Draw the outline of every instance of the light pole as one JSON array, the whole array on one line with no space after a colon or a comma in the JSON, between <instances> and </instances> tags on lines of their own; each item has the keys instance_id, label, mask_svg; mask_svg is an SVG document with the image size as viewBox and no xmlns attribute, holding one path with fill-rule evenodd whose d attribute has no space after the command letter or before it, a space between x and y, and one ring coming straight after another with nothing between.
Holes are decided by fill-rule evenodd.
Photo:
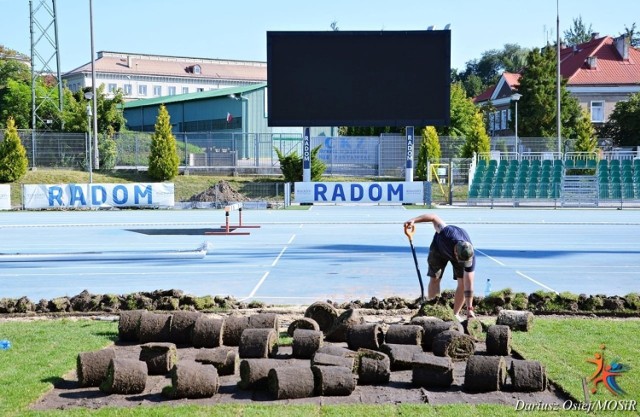
<instances>
[{"instance_id":1,"label":"light pole","mask_svg":"<svg viewBox=\"0 0 640 417\"><path fill-rule=\"evenodd\" d=\"M515 151L517 155L518 153L518 102L522 95L518 93L515 93L511 95L511 100L514 101L515 105L515 126L514 131L515 129Z\"/></svg>"},{"instance_id":2,"label":"light pole","mask_svg":"<svg viewBox=\"0 0 640 417\"><path fill-rule=\"evenodd\" d=\"M84 93L84 97L88 100L86 108L87 119L88 125L88 162L89 178L89 182L92 183L92 123L92 108L90 102L93 97L93 93L89 91Z\"/></svg>"}]
</instances>

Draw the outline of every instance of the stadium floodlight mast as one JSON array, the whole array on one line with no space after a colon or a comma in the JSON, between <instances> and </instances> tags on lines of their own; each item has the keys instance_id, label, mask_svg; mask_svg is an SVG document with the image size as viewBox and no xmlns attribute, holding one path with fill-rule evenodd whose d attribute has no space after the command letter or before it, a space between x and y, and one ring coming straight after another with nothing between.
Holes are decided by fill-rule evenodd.
<instances>
[{"instance_id":1,"label":"stadium floodlight mast","mask_svg":"<svg viewBox=\"0 0 640 417\"><path fill-rule=\"evenodd\" d=\"M90 103L94 96L92 91L88 91L84 93L84 98L88 100L86 110L88 126L88 160L89 182L92 183L92 124L92 107Z\"/></svg>"},{"instance_id":2,"label":"stadium floodlight mast","mask_svg":"<svg viewBox=\"0 0 640 417\"><path fill-rule=\"evenodd\" d=\"M515 105L515 125L514 129L515 133L515 149L516 155L518 152L518 102L522 95L518 93L515 93L511 95L511 100L514 101Z\"/></svg>"}]
</instances>

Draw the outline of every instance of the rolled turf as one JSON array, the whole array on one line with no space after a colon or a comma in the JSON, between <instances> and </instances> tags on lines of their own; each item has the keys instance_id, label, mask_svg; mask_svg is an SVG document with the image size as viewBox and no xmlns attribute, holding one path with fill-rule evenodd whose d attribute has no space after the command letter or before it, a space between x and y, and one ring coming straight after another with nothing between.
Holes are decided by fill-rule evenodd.
<instances>
[{"instance_id":1,"label":"rolled turf","mask_svg":"<svg viewBox=\"0 0 640 417\"><path fill-rule=\"evenodd\" d=\"M171 342L170 333L172 314L147 312L142 314L140 319L139 342L141 343L158 342Z\"/></svg>"},{"instance_id":2,"label":"rolled turf","mask_svg":"<svg viewBox=\"0 0 640 417\"><path fill-rule=\"evenodd\" d=\"M469 392L488 392L501 390L505 384L507 375L505 359L501 356L487 356L473 355L468 358L465 370L464 389Z\"/></svg>"},{"instance_id":3,"label":"rolled turf","mask_svg":"<svg viewBox=\"0 0 640 417\"><path fill-rule=\"evenodd\" d=\"M450 357L438 357L424 352L415 354L413 358L412 373L412 383L417 386L428 388L448 388L453 382L453 364Z\"/></svg>"},{"instance_id":4,"label":"rolled turf","mask_svg":"<svg viewBox=\"0 0 640 417\"><path fill-rule=\"evenodd\" d=\"M178 345L191 345L192 341L192 335L195 323L201 313L192 311L177 311L172 313L172 317L170 331L170 339L169 341Z\"/></svg>"},{"instance_id":5,"label":"rolled turf","mask_svg":"<svg viewBox=\"0 0 640 417\"><path fill-rule=\"evenodd\" d=\"M269 370L268 377L268 389L272 397L277 400L286 399L306 398L314 395L315 391L315 380L313 372L310 367L287 366L289 367L277 367Z\"/></svg>"},{"instance_id":6,"label":"rolled turf","mask_svg":"<svg viewBox=\"0 0 640 417\"><path fill-rule=\"evenodd\" d=\"M207 316L203 314L198 317L194 325L192 336L192 344L194 348L214 348L223 345L223 336L225 323L225 319L219 319Z\"/></svg>"},{"instance_id":7,"label":"rolled turf","mask_svg":"<svg viewBox=\"0 0 640 417\"><path fill-rule=\"evenodd\" d=\"M247 328L242 333L239 345L238 352L240 358L265 358L275 356L278 350L278 336L276 330L271 328L253 329Z\"/></svg>"},{"instance_id":8,"label":"rolled turf","mask_svg":"<svg viewBox=\"0 0 640 417\"><path fill-rule=\"evenodd\" d=\"M385 336L385 343L392 344L399 344L416 345L421 346L424 332L422 326L415 324L403 325L397 324L393 324L388 327Z\"/></svg>"},{"instance_id":9,"label":"rolled turf","mask_svg":"<svg viewBox=\"0 0 640 417\"><path fill-rule=\"evenodd\" d=\"M314 320L310 318L303 318L297 319L291 322L287 329L288 335L292 337L295 330L299 328L309 330L320 330L318 323Z\"/></svg>"},{"instance_id":10,"label":"rolled turf","mask_svg":"<svg viewBox=\"0 0 640 417\"><path fill-rule=\"evenodd\" d=\"M110 363L106 377L99 387L100 391L110 394L138 394L144 391L146 384L148 370L145 362L135 359L113 358Z\"/></svg>"},{"instance_id":11,"label":"rolled turf","mask_svg":"<svg viewBox=\"0 0 640 417\"><path fill-rule=\"evenodd\" d=\"M308 307L305 311L304 317L310 318L314 320L318 323L320 329L324 334L330 330L338 316L337 311L332 305L326 302L315 302Z\"/></svg>"},{"instance_id":12,"label":"rolled turf","mask_svg":"<svg viewBox=\"0 0 640 417\"><path fill-rule=\"evenodd\" d=\"M333 355L325 353L316 352L313 356L311 362L311 366L333 366L344 367L348 368L354 372L357 371L356 367L356 363L354 357L346 357Z\"/></svg>"},{"instance_id":13,"label":"rolled turf","mask_svg":"<svg viewBox=\"0 0 640 417\"><path fill-rule=\"evenodd\" d=\"M106 377L111 360L115 358L115 350L112 348L107 348L89 352L78 353L76 371L77 369L78 385L81 387L96 387L100 385Z\"/></svg>"},{"instance_id":14,"label":"rolled turf","mask_svg":"<svg viewBox=\"0 0 640 417\"><path fill-rule=\"evenodd\" d=\"M162 391L162 395L168 398L175 399L181 399L186 398L191 399L211 397L217 393L219 388L219 380L216 368L213 366L190 361L183 361L176 364L171 373L171 377L172 385L165 387Z\"/></svg>"},{"instance_id":15,"label":"rolled turf","mask_svg":"<svg viewBox=\"0 0 640 417\"><path fill-rule=\"evenodd\" d=\"M140 348L139 360L146 362L149 375L163 375L169 373L177 361L177 350L175 344L166 342L162 343L158 342L159 343L149 343L141 345Z\"/></svg>"},{"instance_id":16,"label":"rolled turf","mask_svg":"<svg viewBox=\"0 0 640 417\"><path fill-rule=\"evenodd\" d=\"M332 327L326 332L326 340L332 342L346 342L347 334L350 327L355 325L364 324L364 318L360 314L358 309L348 309L337 317Z\"/></svg>"},{"instance_id":17,"label":"rolled turf","mask_svg":"<svg viewBox=\"0 0 640 417\"><path fill-rule=\"evenodd\" d=\"M294 331L292 347L293 357L301 359L310 359L314 354L323 344L324 336L321 331L301 329L298 329Z\"/></svg>"},{"instance_id":18,"label":"rolled turf","mask_svg":"<svg viewBox=\"0 0 640 417\"><path fill-rule=\"evenodd\" d=\"M238 383L238 387L245 390L250 389L263 389L267 388L268 374L270 370L280 365L279 361L275 359L244 359L240 361L239 371L240 369L240 380Z\"/></svg>"},{"instance_id":19,"label":"rolled turf","mask_svg":"<svg viewBox=\"0 0 640 417\"><path fill-rule=\"evenodd\" d=\"M120 312L119 317L118 329L119 339L122 342L138 342L139 340L140 319L143 313L146 313L146 310L126 310Z\"/></svg>"},{"instance_id":20,"label":"rolled turf","mask_svg":"<svg viewBox=\"0 0 640 417\"><path fill-rule=\"evenodd\" d=\"M453 330L447 330L436 335L433 342L432 349L435 356L445 356L449 357L454 361L463 361L475 353L475 344L471 336Z\"/></svg>"},{"instance_id":21,"label":"rolled turf","mask_svg":"<svg viewBox=\"0 0 640 417\"><path fill-rule=\"evenodd\" d=\"M384 333L380 325L376 323L371 323L369 324L364 324L351 326L347 334L347 340L348 348L352 350L357 350L362 348L367 349L377 350L384 341Z\"/></svg>"},{"instance_id":22,"label":"rolled turf","mask_svg":"<svg viewBox=\"0 0 640 417\"><path fill-rule=\"evenodd\" d=\"M359 349L357 353L358 382L359 385L385 384L389 382L391 373L389 356L384 353L368 349Z\"/></svg>"},{"instance_id":23,"label":"rolled turf","mask_svg":"<svg viewBox=\"0 0 640 417\"><path fill-rule=\"evenodd\" d=\"M511 353L511 329L505 325L490 325L487 330L486 343L487 355L509 356Z\"/></svg>"},{"instance_id":24,"label":"rolled turf","mask_svg":"<svg viewBox=\"0 0 640 417\"><path fill-rule=\"evenodd\" d=\"M201 349L196 353L195 360L197 362L214 366L217 370L219 376L234 375L238 367L239 359L238 355L235 349L231 347L220 346L215 348L207 348Z\"/></svg>"},{"instance_id":25,"label":"rolled turf","mask_svg":"<svg viewBox=\"0 0 640 417\"><path fill-rule=\"evenodd\" d=\"M413 364L413 358L416 353L423 353L421 345L411 344L394 344L386 343L380 346L380 351L388 355L390 359L392 371L412 369Z\"/></svg>"},{"instance_id":26,"label":"rolled turf","mask_svg":"<svg viewBox=\"0 0 640 417\"><path fill-rule=\"evenodd\" d=\"M356 389L356 379L350 368L345 367L327 366L312 366L312 370L314 377L315 392L319 395L324 396L349 396Z\"/></svg>"},{"instance_id":27,"label":"rolled turf","mask_svg":"<svg viewBox=\"0 0 640 417\"><path fill-rule=\"evenodd\" d=\"M506 325L510 327L512 331L528 331L532 328L534 316L532 312L528 311L508 310L501 310L498 314L498 316L496 320L496 324L501 325Z\"/></svg>"},{"instance_id":28,"label":"rolled turf","mask_svg":"<svg viewBox=\"0 0 640 417\"><path fill-rule=\"evenodd\" d=\"M513 359L509 371L513 390L520 392L533 392L544 391L547 386L547 380L544 366L539 361L529 360L519 360Z\"/></svg>"},{"instance_id":29,"label":"rolled turf","mask_svg":"<svg viewBox=\"0 0 640 417\"><path fill-rule=\"evenodd\" d=\"M248 328L249 324L249 317L247 316L232 315L225 318L225 321L223 335L223 344L227 346L239 346L241 336L244 330Z\"/></svg>"}]
</instances>

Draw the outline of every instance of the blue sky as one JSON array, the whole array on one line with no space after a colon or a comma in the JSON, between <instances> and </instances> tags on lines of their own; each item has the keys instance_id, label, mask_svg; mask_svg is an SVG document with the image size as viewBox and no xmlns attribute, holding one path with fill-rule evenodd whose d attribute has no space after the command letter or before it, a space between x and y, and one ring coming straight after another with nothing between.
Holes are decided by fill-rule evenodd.
<instances>
[{"instance_id":1,"label":"blue sky","mask_svg":"<svg viewBox=\"0 0 640 417\"><path fill-rule=\"evenodd\" d=\"M335 21L341 30L422 30L433 24L439 30L449 23L452 31L452 67L462 69L467 61L480 58L484 51L502 48L505 43L516 43L523 47L539 47L556 37L556 0L498 0L488 1L466 0L317 0L93 0L94 50L211 58L266 61L266 30L330 30L331 23ZM609 2L598 0L559 0L560 34L571 27L572 19L581 16L584 22L602 35L617 36L635 22L640 28L640 0L620 0ZM61 70L65 72L91 61L89 19L89 0L57 0ZM0 26L0 44L30 55L29 0L0 0L2 19ZM40 41L39 51L48 51L45 41ZM42 0L32 0L35 8Z\"/></svg>"}]
</instances>

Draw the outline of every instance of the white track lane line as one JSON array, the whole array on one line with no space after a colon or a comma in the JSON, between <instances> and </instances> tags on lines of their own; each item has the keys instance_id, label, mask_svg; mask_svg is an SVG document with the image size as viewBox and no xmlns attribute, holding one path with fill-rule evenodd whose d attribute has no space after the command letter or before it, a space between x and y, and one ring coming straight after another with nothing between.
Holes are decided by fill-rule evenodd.
<instances>
[{"instance_id":1,"label":"white track lane line","mask_svg":"<svg viewBox=\"0 0 640 417\"><path fill-rule=\"evenodd\" d=\"M267 271L262 277L256 285L248 296L239 300L241 302L254 297L256 293L261 286L269 275L270 271ZM280 252L271 265L271 267L275 267L282 256L288 248L288 247L295 239L296 235L294 234Z\"/></svg>"},{"instance_id":2,"label":"white track lane line","mask_svg":"<svg viewBox=\"0 0 640 417\"><path fill-rule=\"evenodd\" d=\"M534 283L555 293L559 296L559 292L551 288L532 278L526 275L519 271L515 271L517 274L524 278L529 280Z\"/></svg>"},{"instance_id":3,"label":"white track lane line","mask_svg":"<svg viewBox=\"0 0 640 417\"><path fill-rule=\"evenodd\" d=\"M536 284L553 292L557 294L559 294L559 292L534 279L526 275L521 272L516 270L515 272L520 276ZM496 259L479 250L475 250L480 253L484 256L490 259L499 265L503 267L507 267L507 265Z\"/></svg>"}]
</instances>

